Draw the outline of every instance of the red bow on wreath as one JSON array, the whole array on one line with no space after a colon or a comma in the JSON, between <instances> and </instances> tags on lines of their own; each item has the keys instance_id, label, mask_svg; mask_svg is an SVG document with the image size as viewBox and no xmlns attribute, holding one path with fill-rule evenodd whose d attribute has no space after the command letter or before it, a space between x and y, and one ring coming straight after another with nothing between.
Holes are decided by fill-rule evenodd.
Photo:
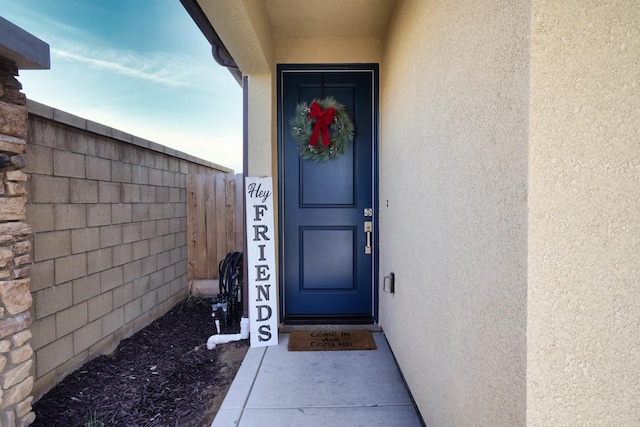
<instances>
[{"instance_id":1,"label":"red bow on wreath","mask_svg":"<svg viewBox=\"0 0 640 427\"><path fill-rule=\"evenodd\" d=\"M309 145L312 146L317 146L318 136L322 135L322 143L323 147L328 146L330 141L328 125L332 122L335 116L335 108L328 108L322 111L320 104L315 101L310 106L309 118L313 119L317 119L314 128Z\"/></svg>"}]
</instances>

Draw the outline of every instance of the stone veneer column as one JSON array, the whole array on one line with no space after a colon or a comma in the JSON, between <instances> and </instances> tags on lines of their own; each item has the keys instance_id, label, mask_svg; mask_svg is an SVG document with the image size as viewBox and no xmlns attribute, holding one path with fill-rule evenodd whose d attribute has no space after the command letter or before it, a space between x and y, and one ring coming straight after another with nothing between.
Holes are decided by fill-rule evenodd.
<instances>
[{"instance_id":1,"label":"stone veneer column","mask_svg":"<svg viewBox=\"0 0 640 427\"><path fill-rule=\"evenodd\" d=\"M23 88L17 79L19 69L49 68L49 49L48 45L0 17L0 314L0 424L5 427L30 425L36 419L31 407L32 398L31 393L34 380L32 375L33 353L29 340L32 336L29 328L32 322L29 310L32 303L29 274L31 260L31 227L25 222L26 185L27 175L20 170L25 166L22 155L25 151L28 128L28 115L26 107L26 96L19 91Z\"/></svg>"}]
</instances>

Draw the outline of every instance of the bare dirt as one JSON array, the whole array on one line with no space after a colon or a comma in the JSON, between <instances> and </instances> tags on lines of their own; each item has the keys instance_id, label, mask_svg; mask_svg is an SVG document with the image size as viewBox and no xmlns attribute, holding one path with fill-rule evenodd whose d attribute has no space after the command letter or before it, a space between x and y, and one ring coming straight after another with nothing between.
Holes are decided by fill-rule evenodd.
<instances>
[{"instance_id":1,"label":"bare dirt","mask_svg":"<svg viewBox=\"0 0 640 427\"><path fill-rule=\"evenodd\" d=\"M207 301L192 297L177 305L164 316L120 344L112 355L99 356L68 376L33 405L37 420L31 426L86 426L90 427L113 426L160 426L205 427L210 425L226 394L249 347L247 340L217 346L213 351L206 348L206 340L215 331L210 306ZM230 325L224 332L232 332L236 325Z\"/></svg>"}]
</instances>

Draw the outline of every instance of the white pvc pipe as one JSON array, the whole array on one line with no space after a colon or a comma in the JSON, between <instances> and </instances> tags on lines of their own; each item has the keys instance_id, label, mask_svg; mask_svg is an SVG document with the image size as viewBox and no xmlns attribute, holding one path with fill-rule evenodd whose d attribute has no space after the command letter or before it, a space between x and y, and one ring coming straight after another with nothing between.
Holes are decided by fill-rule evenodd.
<instances>
[{"instance_id":1,"label":"white pvc pipe","mask_svg":"<svg viewBox=\"0 0 640 427\"><path fill-rule=\"evenodd\" d=\"M210 350L214 349L218 344L223 344L234 341L237 341L241 339L241 334L222 334L210 336L207 342L207 348Z\"/></svg>"},{"instance_id":2,"label":"white pvc pipe","mask_svg":"<svg viewBox=\"0 0 640 427\"><path fill-rule=\"evenodd\" d=\"M234 341L238 341L242 339L249 339L249 319L243 317L240 324L241 330L239 334L219 334L210 336L207 341L207 348L210 350L214 349L218 344L223 344L228 343Z\"/></svg>"},{"instance_id":3,"label":"white pvc pipe","mask_svg":"<svg viewBox=\"0 0 640 427\"><path fill-rule=\"evenodd\" d=\"M240 331L241 339L248 339L250 334L249 329L249 318L245 317L243 317L240 323L241 329Z\"/></svg>"}]
</instances>

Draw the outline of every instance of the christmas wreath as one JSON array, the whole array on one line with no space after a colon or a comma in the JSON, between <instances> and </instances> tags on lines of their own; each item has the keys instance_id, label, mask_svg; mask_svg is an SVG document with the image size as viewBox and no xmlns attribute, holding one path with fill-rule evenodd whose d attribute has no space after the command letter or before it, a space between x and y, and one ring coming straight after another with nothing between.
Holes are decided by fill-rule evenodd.
<instances>
[{"instance_id":1,"label":"christmas wreath","mask_svg":"<svg viewBox=\"0 0 640 427\"><path fill-rule=\"evenodd\" d=\"M309 105L305 102L296 105L295 116L289 120L292 127L292 136L296 140L300 156L304 159L313 160L317 162L326 162L344 153L348 145L353 139L354 127L345 110L343 105L339 103L332 97L316 100Z\"/></svg>"}]
</instances>

